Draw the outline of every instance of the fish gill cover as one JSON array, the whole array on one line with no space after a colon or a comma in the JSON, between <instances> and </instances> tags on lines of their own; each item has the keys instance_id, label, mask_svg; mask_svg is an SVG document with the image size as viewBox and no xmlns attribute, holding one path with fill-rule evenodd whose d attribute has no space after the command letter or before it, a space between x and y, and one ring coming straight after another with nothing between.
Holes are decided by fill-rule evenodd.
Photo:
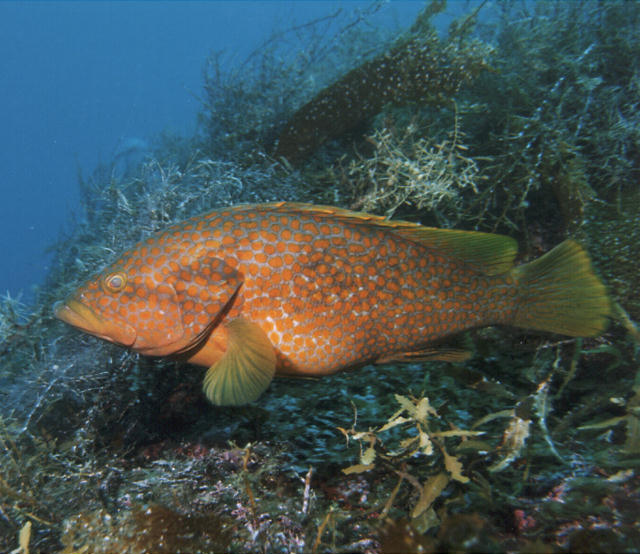
<instances>
[{"instance_id":1,"label":"fish gill cover","mask_svg":"<svg viewBox=\"0 0 640 554\"><path fill-rule=\"evenodd\" d=\"M396 36L367 24L380 5L350 17L340 13L276 35L242 65L225 72L213 55L206 65L201 135L185 138L160 136L140 164L124 173L108 163L80 181L85 210L72 229L52 246L58 261L32 310L7 297L0 306L0 552L264 552L637 551L639 544L640 376L638 372L638 304L640 112L640 4L628 2L498 3L492 17L477 20L489 7L481 4L453 22L448 34L436 35L430 20L445 4L428 3L414 27ZM201 393L202 370L179 362L144 358L68 328L54 319L51 306L134 243L173 223L216 207L281 200L332 204L434 225L507 234L519 240L524 258L534 258L569 236L585 244L615 303L615 317L606 335L583 340L496 327L465 333L452 348L474 352L465 363L387 364L313 381L276 380L258 401L245 407L213 407ZM402 85L414 64L428 64L429 82L410 80L412 93L393 92L389 74ZM372 102L353 77L364 73L370 87L389 94ZM292 35L305 37L304 54L286 48ZM470 71L447 81L453 58ZM395 65L398 73L377 75L383 59ZM292 149L285 137L295 135L301 147ZM337 102L341 94L356 105ZM411 57L418 42L420 60Z\"/></svg>"}]
</instances>

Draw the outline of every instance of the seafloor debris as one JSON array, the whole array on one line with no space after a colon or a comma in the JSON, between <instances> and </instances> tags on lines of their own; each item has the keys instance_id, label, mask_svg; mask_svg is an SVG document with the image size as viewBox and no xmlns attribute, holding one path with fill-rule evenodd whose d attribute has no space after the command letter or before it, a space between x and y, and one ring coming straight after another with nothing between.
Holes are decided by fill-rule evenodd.
<instances>
[{"instance_id":1,"label":"seafloor debris","mask_svg":"<svg viewBox=\"0 0 640 554\"><path fill-rule=\"evenodd\" d=\"M487 66L485 59L489 52L488 46L478 41L443 42L433 30L427 34L411 35L396 42L390 49L351 70L336 82L322 90L312 99L295 112L280 135L275 152L275 157L283 157L294 164L310 155L324 142L354 130L381 111L385 104L403 105L410 102L431 103L440 103L456 94L463 83L472 79Z\"/></svg>"}]
</instances>

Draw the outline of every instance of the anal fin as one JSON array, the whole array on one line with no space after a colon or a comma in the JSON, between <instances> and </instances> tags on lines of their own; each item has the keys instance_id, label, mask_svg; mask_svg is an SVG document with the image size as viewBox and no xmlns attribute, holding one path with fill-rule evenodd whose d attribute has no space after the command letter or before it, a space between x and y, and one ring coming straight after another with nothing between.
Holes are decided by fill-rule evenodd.
<instances>
[{"instance_id":1,"label":"anal fin","mask_svg":"<svg viewBox=\"0 0 640 554\"><path fill-rule=\"evenodd\" d=\"M226 351L222 357L209 367L204 378L203 389L208 399L215 405L242 405L256 400L268 387L275 374L276 364L276 356L274 348L266 334L259 325L240 317L224 324L228 338Z\"/></svg>"},{"instance_id":2,"label":"anal fin","mask_svg":"<svg viewBox=\"0 0 640 554\"><path fill-rule=\"evenodd\" d=\"M440 347L434 347L415 351L394 353L380 358L375 361L376 364L382 364L395 362L398 363L408 363L428 361L462 362L469 359L472 354L470 351L461 349Z\"/></svg>"}]
</instances>

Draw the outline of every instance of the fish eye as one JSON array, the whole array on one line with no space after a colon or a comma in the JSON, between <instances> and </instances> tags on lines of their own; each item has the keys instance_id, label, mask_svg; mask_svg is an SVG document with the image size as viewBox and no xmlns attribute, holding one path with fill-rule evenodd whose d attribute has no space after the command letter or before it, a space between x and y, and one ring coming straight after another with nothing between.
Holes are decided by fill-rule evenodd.
<instances>
[{"instance_id":1,"label":"fish eye","mask_svg":"<svg viewBox=\"0 0 640 554\"><path fill-rule=\"evenodd\" d=\"M116 272L110 274L105 277L103 281L104 289L108 292L113 292L111 293L119 292L125 288L127 281L126 274L120 272Z\"/></svg>"}]
</instances>

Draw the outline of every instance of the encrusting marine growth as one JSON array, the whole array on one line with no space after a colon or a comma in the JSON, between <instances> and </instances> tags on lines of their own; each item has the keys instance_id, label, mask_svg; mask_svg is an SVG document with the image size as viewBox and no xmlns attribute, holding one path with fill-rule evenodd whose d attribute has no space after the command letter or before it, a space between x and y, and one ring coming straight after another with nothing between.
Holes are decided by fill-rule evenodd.
<instances>
[{"instance_id":1,"label":"encrusting marine growth","mask_svg":"<svg viewBox=\"0 0 640 554\"><path fill-rule=\"evenodd\" d=\"M595 336L604 330L611 307L604 287L592 271L587 253L574 241L567 241L533 262L515 267L516 241L500 235L430 228L333 207L286 203L226 207L175 225L137 245L55 307L57 317L81 329L150 356L180 355L192 363L209 367L203 384L206 395L216 405L236 405L254 400L266 389L275 374L308 376L329 374L369 362L464 359L467 353L432 345L436 341L469 328L494 324L506 324L576 336Z\"/></svg>"}]
</instances>

